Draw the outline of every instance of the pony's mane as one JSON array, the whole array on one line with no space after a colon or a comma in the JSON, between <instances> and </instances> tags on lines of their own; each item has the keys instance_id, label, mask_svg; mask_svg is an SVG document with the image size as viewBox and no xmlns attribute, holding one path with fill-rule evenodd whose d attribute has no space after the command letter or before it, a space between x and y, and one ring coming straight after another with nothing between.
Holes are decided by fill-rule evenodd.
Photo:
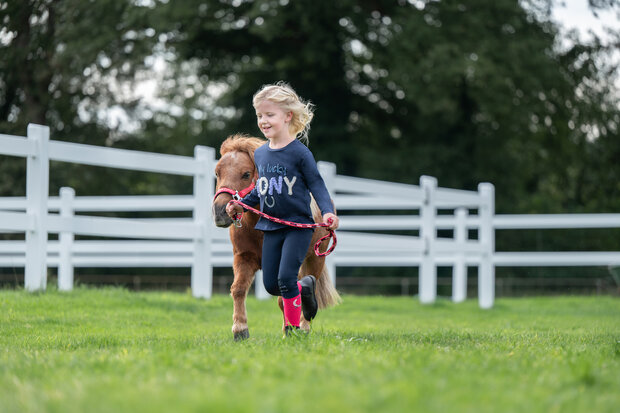
<instances>
[{"instance_id":1,"label":"pony's mane","mask_svg":"<svg viewBox=\"0 0 620 413\"><path fill-rule=\"evenodd\" d=\"M266 141L262 139L241 134L230 135L221 145L220 150L220 155L222 156L229 152L246 152L254 163L254 151L259 147L263 145Z\"/></svg>"}]
</instances>

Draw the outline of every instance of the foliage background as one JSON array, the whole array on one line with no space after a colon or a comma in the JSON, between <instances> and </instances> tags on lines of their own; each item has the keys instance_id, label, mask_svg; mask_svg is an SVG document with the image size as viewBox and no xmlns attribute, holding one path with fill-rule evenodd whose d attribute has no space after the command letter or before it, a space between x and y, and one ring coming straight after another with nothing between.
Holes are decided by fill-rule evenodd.
<instances>
[{"instance_id":1,"label":"foliage background","mask_svg":"<svg viewBox=\"0 0 620 413\"><path fill-rule=\"evenodd\" d=\"M565 42L550 15L556 0L437 1L351 0L324 2L305 0L188 0L181 2L158 0L27 0L16 2L0 1L0 131L23 136L29 122L50 125L53 139L192 156L195 144L217 147L230 133L258 134L250 98L260 85L284 79L318 107L310 136L310 147L318 160L335 162L341 174L416 184L423 173L437 177L441 186L474 190L484 180L496 185L497 213L620 212L620 92L617 87L620 32L610 30L605 40L595 35L585 43L573 32ZM74 186L78 195L190 193L192 183L186 179L53 163L49 193L56 194L61 186ZM551 236L546 249L620 249L618 233L595 231ZM25 161L0 157L0 196L23 195L25 188ZM498 235L498 245L516 247L533 241L517 234ZM620 11L614 0L589 0L592 10Z\"/></svg>"}]
</instances>

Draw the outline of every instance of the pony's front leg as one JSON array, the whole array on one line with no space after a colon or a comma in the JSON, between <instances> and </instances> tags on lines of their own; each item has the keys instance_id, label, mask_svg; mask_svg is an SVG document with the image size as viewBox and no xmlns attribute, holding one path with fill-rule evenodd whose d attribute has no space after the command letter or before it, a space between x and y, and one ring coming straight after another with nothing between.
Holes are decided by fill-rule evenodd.
<instances>
[{"instance_id":1,"label":"pony's front leg","mask_svg":"<svg viewBox=\"0 0 620 413\"><path fill-rule=\"evenodd\" d=\"M246 305L245 304L247 295L254 277L255 272L258 268L254 260L249 260L245 254L234 255L233 271L234 269L234 280L230 290L233 301L233 321L232 330L235 341L243 340L249 338L249 331L247 321Z\"/></svg>"}]
</instances>

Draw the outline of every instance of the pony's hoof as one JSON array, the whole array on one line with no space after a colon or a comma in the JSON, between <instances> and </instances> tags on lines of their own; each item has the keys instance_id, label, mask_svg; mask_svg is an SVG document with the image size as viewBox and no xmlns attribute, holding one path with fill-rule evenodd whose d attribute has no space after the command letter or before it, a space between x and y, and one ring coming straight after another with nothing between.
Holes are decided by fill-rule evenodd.
<instances>
[{"instance_id":1,"label":"pony's hoof","mask_svg":"<svg viewBox=\"0 0 620 413\"><path fill-rule=\"evenodd\" d=\"M249 331L250 330L247 329L237 332L234 333L234 341L240 341L245 340L249 338Z\"/></svg>"}]
</instances>

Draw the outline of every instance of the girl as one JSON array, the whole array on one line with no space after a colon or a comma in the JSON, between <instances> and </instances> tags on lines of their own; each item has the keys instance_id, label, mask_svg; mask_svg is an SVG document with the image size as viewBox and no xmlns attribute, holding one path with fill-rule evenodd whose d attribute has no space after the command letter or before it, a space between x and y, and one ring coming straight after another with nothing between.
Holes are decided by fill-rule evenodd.
<instances>
[{"instance_id":1,"label":"girl","mask_svg":"<svg viewBox=\"0 0 620 413\"><path fill-rule=\"evenodd\" d=\"M339 219L335 214L330 197L311 152L300 140L307 141L309 124L313 117L313 104L303 101L287 83L279 82L272 85L265 85L254 95L253 100L258 126L268 141L253 153L259 177L253 190L240 201L248 205L254 205L260 202L260 210L272 216L297 223L314 224L310 207L310 192L314 196L323 216L324 223L329 224L329 229L334 230L338 227ZM282 295L286 334L299 328L302 309L306 320L311 321L316 314L318 307L315 295L315 278L311 275L303 277L298 283L297 275L313 235L313 230L294 228L273 222L261 217L255 228L264 232L262 255L263 280L266 290L273 295ZM239 205L228 203L227 213L232 217L244 210Z\"/></svg>"}]
</instances>

